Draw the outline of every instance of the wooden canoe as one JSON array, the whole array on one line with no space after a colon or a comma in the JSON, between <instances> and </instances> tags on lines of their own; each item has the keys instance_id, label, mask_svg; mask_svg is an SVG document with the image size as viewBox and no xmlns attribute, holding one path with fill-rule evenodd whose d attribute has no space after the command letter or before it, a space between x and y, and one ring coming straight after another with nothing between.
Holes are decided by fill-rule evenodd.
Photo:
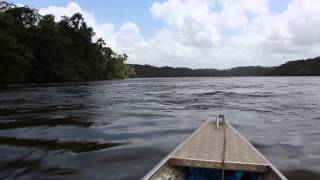
<instances>
[{"instance_id":1,"label":"wooden canoe","mask_svg":"<svg viewBox=\"0 0 320 180\"><path fill-rule=\"evenodd\" d=\"M215 173L224 171L228 174L236 172L247 173L254 173L255 179L262 180L286 180L287 178L274 166L251 144L231 125L227 122L222 122L215 120L209 120L204 123L190 136L167 156L146 175L141 179L146 180L171 180L175 179L179 180L190 179L206 179L204 178L197 178L194 172L201 170L205 171L207 173ZM218 179L221 179L222 173ZM227 177L225 174L223 177Z\"/></svg>"}]
</instances>

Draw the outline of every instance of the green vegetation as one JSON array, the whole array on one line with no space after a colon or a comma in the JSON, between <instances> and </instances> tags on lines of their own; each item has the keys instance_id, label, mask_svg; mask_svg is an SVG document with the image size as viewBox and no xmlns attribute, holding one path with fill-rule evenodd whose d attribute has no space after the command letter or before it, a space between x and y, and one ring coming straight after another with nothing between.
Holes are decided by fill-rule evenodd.
<instances>
[{"instance_id":1,"label":"green vegetation","mask_svg":"<svg viewBox=\"0 0 320 180\"><path fill-rule=\"evenodd\" d=\"M204 77L225 76L262 76L267 74L274 68L270 67L251 66L245 67L239 67L226 70L210 69L195 69L183 68L161 67L156 67L148 65L132 65L132 67L134 67L137 77Z\"/></svg>"},{"instance_id":2,"label":"green vegetation","mask_svg":"<svg viewBox=\"0 0 320 180\"><path fill-rule=\"evenodd\" d=\"M316 58L304 60L290 61L275 68L267 75L280 76L319 76L320 74L320 57L316 57Z\"/></svg>"},{"instance_id":3,"label":"green vegetation","mask_svg":"<svg viewBox=\"0 0 320 180\"><path fill-rule=\"evenodd\" d=\"M21 7L6 2L0 1L0 84L25 83L42 83L76 81L84 81L97 80L126 78L135 76L135 72L130 66L124 63L128 57L126 54L117 54L110 48L105 46L103 39L98 39L95 43L93 40L94 33L92 28L87 26L81 14L77 13L70 17L63 17L61 21L56 22L54 15L49 15L41 16L38 11L27 6Z\"/></svg>"},{"instance_id":4,"label":"green vegetation","mask_svg":"<svg viewBox=\"0 0 320 180\"><path fill-rule=\"evenodd\" d=\"M226 76L320 76L320 57L318 57L311 59L294 61L290 61L286 63L276 67L268 67L254 66L238 67L225 70L211 69L194 69L184 68L162 67L158 67L147 65L131 65L135 70L137 77L203 77Z\"/></svg>"}]
</instances>

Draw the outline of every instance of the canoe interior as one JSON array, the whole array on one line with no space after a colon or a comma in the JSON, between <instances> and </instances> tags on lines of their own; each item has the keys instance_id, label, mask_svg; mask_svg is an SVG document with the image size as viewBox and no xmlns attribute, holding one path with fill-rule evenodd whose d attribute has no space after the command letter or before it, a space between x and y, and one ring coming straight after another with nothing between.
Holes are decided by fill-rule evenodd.
<instances>
[{"instance_id":1,"label":"canoe interior","mask_svg":"<svg viewBox=\"0 0 320 180\"><path fill-rule=\"evenodd\" d=\"M161 168L161 170L157 172L147 179L152 180L182 180L195 179L199 179L197 178L190 178L189 169L191 167L186 167L172 166L168 164L165 165L165 166ZM270 171L266 173L256 172L244 172L247 173L253 173L255 174L255 178L246 177L242 177L241 180L255 180L253 179L260 180L282 180L282 179L277 173L273 171ZM227 171L224 173L229 174L233 172L229 170L229 172ZM220 169L216 169L217 172L221 171ZM221 177L220 175L217 179L218 179L222 178ZM240 180L240 178L236 178L234 179ZM202 177L201 180L202 180L206 179Z\"/></svg>"}]
</instances>

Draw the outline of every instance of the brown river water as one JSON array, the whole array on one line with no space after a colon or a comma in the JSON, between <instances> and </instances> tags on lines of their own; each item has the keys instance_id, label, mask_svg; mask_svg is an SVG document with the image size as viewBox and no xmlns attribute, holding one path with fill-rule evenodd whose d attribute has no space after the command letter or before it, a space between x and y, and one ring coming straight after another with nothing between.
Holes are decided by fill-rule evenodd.
<instances>
[{"instance_id":1,"label":"brown river water","mask_svg":"<svg viewBox=\"0 0 320 180\"><path fill-rule=\"evenodd\" d=\"M117 180L138 179L147 173L150 169L197 128L202 122L216 114L225 114L227 120L270 160L277 167L290 179L320 179L320 77L231 77L215 78L171 78L135 79L81 83L46 84L40 85L19 85L0 88L0 179L112 179Z\"/></svg>"}]
</instances>

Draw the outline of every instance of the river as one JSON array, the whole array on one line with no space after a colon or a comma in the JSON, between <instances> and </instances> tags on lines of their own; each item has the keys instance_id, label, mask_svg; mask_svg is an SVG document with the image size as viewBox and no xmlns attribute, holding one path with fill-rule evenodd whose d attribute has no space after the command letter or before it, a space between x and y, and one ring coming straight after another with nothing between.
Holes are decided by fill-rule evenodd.
<instances>
[{"instance_id":1,"label":"river","mask_svg":"<svg viewBox=\"0 0 320 180\"><path fill-rule=\"evenodd\" d=\"M211 78L169 78L135 79L93 82L85 83L71 83L9 86L0 88L0 179L112 179L116 180L133 179L139 179L145 174L168 153L180 143L204 121L216 114L225 114L227 120L270 160L275 165L291 179L299 178L320 179L320 77L215 77Z\"/></svg>"}]
</instances>

